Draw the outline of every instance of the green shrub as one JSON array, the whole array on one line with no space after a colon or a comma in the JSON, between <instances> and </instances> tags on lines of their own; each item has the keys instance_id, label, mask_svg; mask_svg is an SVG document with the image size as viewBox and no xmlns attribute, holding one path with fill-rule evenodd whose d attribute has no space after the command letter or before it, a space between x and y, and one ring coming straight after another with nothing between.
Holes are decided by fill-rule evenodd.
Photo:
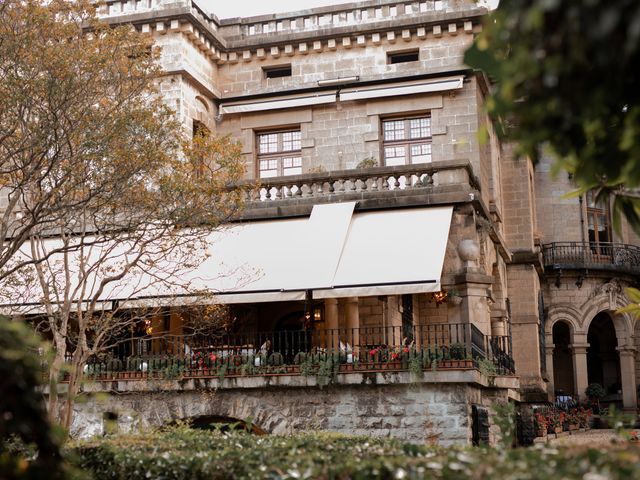
<instances>
[{"instance_id":1,"label":"green shrub","mask_svg":"<svg viewBox=\"0 0 640 480\"><path fill-rule=\"evenodd\" d=\"M640 449L634 446L621 446L602 450L550 448L522 448L518 449L455 447L442 448L411 444L388 438L361 437L322 433L287 436L256 436L238 432L220 432L188 429L184 425L160 432L150 432L139 435L104 438L75 444L72 449L78 466L92 473L96 479L126 479L130 478L167 479L280 479L289 478L332 479L448 479L465 480L488 478L493 479L582 480L586 478L604 478L616 480L640 478Z\"/></svg>"}]
</instances>

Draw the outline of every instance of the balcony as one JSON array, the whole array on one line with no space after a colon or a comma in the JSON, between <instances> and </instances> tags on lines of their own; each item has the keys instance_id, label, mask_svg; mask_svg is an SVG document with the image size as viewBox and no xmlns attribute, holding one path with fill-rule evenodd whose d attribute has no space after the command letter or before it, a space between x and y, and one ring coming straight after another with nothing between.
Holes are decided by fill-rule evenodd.
<instances>
[{"instance_id":1,"label":"balcony","mask_svg":"<svg viewBox=\"0 0 640 480\"><path fill-rule=\"evenodd\" d=\"M287 331L241 334L225 334L209 337L172 336L126 340L101 358L93 358L85 368L86 375L97 380L174 379L253 376L296 375L322 377L326 378L341 373L358 373L388 371L409 371L414 375L426 370L465 370L478 369L488 375L513 375L514 368L509 337L488 337L474 326L467 324L431 324L411 327L370 327L348 329Z\"/></svg>"},{"instance_id":2,"label":"balcony","mask_svg":"<svg viewBox=\"0 0 640 480\"><path fill-rule=\"evenodd\" d=\"M393 207L400 208L404 207L459 203L473 200L480 187L467 160L455 160L422 164L387 167L377 167L324 172L317 172L290 176L261 179L257 185L255 181L246 181L239 185L245 192L246 207L242 217L248 219L282 216L308 215L314 204L350 201L358 201L359 209L375 209Z\"/></svg>"},{"instance_id":3,"label":"balcony","mask_svg":"<svg viewBox=\"0 0 640 480\"><path fill-rule=\"evenodd\" d=\"M640 246L611 243L567 242L555 242L543 245L543 253L545 269L562 270L592 270L609 271L634 275L640 275Z\"/></svg>"}]
</instances>

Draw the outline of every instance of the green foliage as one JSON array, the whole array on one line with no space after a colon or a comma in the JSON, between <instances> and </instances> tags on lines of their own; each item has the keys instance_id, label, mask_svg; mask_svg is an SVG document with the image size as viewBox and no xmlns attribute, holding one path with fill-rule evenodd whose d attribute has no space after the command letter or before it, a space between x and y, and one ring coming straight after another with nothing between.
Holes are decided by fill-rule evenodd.
<instances>
[{"instance_id":1,"label":"green foliage","mask_svg":"<svg viewBox=\"0 0 640 480\"><path fill-rule=\"evenodd\" d=\"M530 156L536 161L544 148L556 157L556 171L563 169L570 172L582 192L598 186L598 198L614 197L614 225L618 231L621 215L625 215L636 231L640 232L640 197L628 190L640 187L640 93L637 87L636 69L640 61L640 3L635 0L595 0L587 2L577 2L570 0L511 0L501 2L498 8L485 19L482 32L465 55L465 63L486 72L497 83L495 92L487 101L488 112L497 120L498 133L516 142L518 153Z\"/></svg>"},{"instance_id":2,"label":"green foliage","mask_svg":"<svg viewBox=\"0 0 640 480\"><path fill-rule=\"evenodd\" d=\"M515 424L516 412L515 405L509 401L504 403L497 403L492 406L495 413L493 417L494 422L500 430L500 445L504 448L510 448L514 445L515 435Z\"/></svg>"},{"instance_id":3,"label":"green foliage","mask_svg":"<svg viewBox=\"0 0 640 480\"><path fill-rule=\"evenodd\" d=\"M0 315L0 478L63 478L63 466L57 441L48 423L42 397L36 390L41 385L42 375L41 360L36 353L40 347L38 340L30 329L22 323L10 320ZM35 452L35 459L29 462L21 455L17 455L9 449L8 439L13 439L12 445L21 444L25 445L25 452Z\"/></svg>"},{"instance_id":4,"label":"green foliage","mask_svg":"<svg viewBox=\"0 0 640 480\"><path fill-rule=\"evenodd\" d=\"M625 292L630 301L628 305L622 308L617 310L617 313L631 313L640 319L640 290L633 288L626 288Z\"/></svg>"},{"instance_id":5,"label":"green foliage","mask_svg":"<svg viewBox=\"0 0 640 480\"><path fill-rule=\"evenodd\" d=\"M585 393L589 399L598 401L606 396L606 392L603 386L598 383L592 383L585 389Z\"/></svg>"},{"instance_id":6,"label":"green foliage","mask_svg":"<svg viewBox=\"0 0 640 480\"><path fill-rule=\"evenodd\" d=\"M361 168L369 168L374 167L378 165L378 163L376 159L372 157L368 157L359 162L356 166L356 168L360 169Z\"/></svg>"},{"instance_id":7,"label":"green foliage","mask_svg":"<svg viewBox=\"0 0 640 480\"><path fill-rule=\"evenodd\" d=\"M443 448L411 444L396 440L321 433L290 436L255 436L235 431L227 433L189 429L185 425L160 432L150 432L135 436L98 439L74 444L73 449L79 466L101 479L149 478L194 479L327 479L391 479L395 478L418 479L426 478L463 480L488 478L493 479L582 480L586 478L628 479L640 477L640 451L635 447L620 447L603 450L548 448L517 449L453 447Z\"/></svg>"}]
</instances>

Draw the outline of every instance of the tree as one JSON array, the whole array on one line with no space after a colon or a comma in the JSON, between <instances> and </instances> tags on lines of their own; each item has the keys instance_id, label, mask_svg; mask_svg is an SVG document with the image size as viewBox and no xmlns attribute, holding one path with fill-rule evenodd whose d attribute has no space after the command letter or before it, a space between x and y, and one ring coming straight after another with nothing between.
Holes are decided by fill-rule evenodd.
<instances>
[{"instance_id":1,"label":"tree","mask_svg":"<svg viewBox=\"0 0 640 480\"><path fill-rule=\"evenodd\" d=\"M516 143L519 154L530 155L535 161L546 148L556 159L556 170L563 169L572 174L580 193L597 188L597 200L612 196L614 205L613 225L619 230L621 213L625 215L633 228L640 233L640 94L638 87L636 70L640 60L640 3L635 0L596 0L585 2L566 0L503 0L497 9L485 18L483 30L465 56L466 63L485 72L495 83L495 90L487 102L488 111L498 121L498 132Z\"/></svg>"},{"instance_id":2,"label":"tree","mask_svg":"<svg viewBox=\"0 0 640 480\"><path fill-rule=\"evenodd\" d=\"M5 478L63 478L62 461L58 443L47 421L47 416L41 396L36 389L41 385L42 373L37 352L40 344L34 333L25 326L17 322L10 322L5 316L0 316L0 397L0 477ZM25 466L19 464L26 461L9 451L7 443L13 436L27 445L32 444L36 446L38 453L34 461Z\"/></svg>"},{"instance_id":3,"label":"tree","mask_svg":"<svg viewBox=\"0 0 640 480\"><path fill-rule=\"evenodd\" d=\"M96 20L94 8L86 2L10 0L0 3L0 191L4 198L0 235L0 275L2 302L13 313L32 314L24 304L37 305L41 325L53 341L55 354L49 366L49 415L68 428L71 424L73 401L79 390L86 360L110 348L124 329L158 309L140 308L123 320L116 299L122 303L142 295L194 292L182 276L204 259L207 234L234 215L241 204L242 191L227 188L245 173L239 159L239 146L228 138L217 138L201 133L190 139L154 87L160 73L151 38L126 27L112 28ZM57 386L66 357L70 358L69 387L64 410L59 408Z\"/></svg>"}]
</instances>

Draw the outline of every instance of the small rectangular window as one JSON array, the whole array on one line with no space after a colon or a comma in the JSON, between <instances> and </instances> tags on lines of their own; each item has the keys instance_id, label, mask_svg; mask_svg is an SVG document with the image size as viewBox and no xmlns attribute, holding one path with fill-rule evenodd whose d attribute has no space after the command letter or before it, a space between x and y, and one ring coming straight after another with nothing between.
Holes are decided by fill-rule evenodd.
<instances>
[{"instance_id":1,"label":"small rectangular window","mask_svg":"<svg viewBox=\"0 0 640 480\"><path fill-rule=\"evenodd\" d=\"M415 50L400 52L395 52L397 53L389 52L387 55L388 60L388 64L394 64L410 62L419 61L419 50Z\"/></svg>"},{"instance_id":2,"label":"small rectangular window","mask_svg":"<svg viewBox=\"0 0 640 480\"><path fill-rule=\"evenodd\" d=\"M383 143L383 153L385 165L390 166L424 163L431 163L431 118L427 116L391 119L382 121Z\"/></svg>"},{"instance_id":3,"label":"small rectangular window","mask_svg":"<svg viewBox=\"0 0 640 480\"><path fill-rule=\"evenodd\" d=\"M278 78L291 76L292 72L291 65L278 65L280 66L264 67L263 69L265 78Z\"/></svg>"},{"instance_id":4,"label":"small rectangular window","mask_svg":"<svg viewBox=\"0 0 640 480\"><path fill-rule=\"evenodd\" d=\"M297 175L302 173L301 140L300 130L286 130L284 131L257 133L258 167L258 173L260 178L265 178L290 175Z\"/></svg>"}]
</instances>

